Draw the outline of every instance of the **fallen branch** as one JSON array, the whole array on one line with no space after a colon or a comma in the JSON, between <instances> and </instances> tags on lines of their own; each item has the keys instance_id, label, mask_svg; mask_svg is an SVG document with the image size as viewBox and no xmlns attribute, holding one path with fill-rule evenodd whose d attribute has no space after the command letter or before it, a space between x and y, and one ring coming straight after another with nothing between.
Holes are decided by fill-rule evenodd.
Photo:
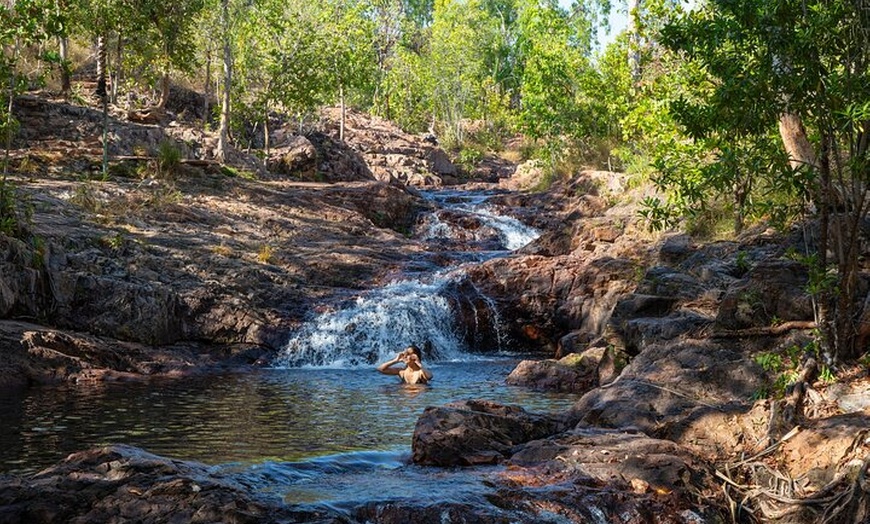
<instances>
[{"instance_id":1,"label":"fallen branch","mask_svg":"<svg viewBox=\"0 0 870 524\"><path fill-rule=\"evenodd\" d=\"M813 321L787 321L774 326L749 328L733 330L720 330L714 331L709 335L713 338L740 338L747 337L778 336L793 330L808 330L815 329L818 325Z\"/></svg>"}]
</instances>

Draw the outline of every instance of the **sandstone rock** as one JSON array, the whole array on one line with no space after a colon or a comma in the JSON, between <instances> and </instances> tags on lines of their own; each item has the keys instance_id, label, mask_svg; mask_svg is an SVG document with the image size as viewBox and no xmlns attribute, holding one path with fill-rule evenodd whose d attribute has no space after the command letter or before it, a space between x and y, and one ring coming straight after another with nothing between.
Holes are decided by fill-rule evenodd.
<instances>
[{"instance_id":1,"label":"sandstone rock","mask_svg":"<svg viewBox=\"0 0 870 524\"><path fill-rule=\"evenodd\" d=\"M554 417L529 413L517 406L506 406L484 400L468 400L449 403L442 407L428 407L417 421L412 440L412 458L415 464L439 466L466 466L498 463L508 456L516 445L557 433L565 428L562 422Z\"/></svg>"},{"instance_id":2,"label":"sandstone rock","mask_svg":"<svg viewBox=\"0 0 870 524\"><path fill-rule=\"evenodd\" d=\"M759 437L748 420L740 418L751 410L751 397L765 386L764 374L759 366L730 344L710 341L687 341L652 345L635 357L616 380L605 387L592 390L581 398L571 411L570 420L579 422L581 426L595 426L611 428L635 427L653 437L671 440L703 454L726 456L738 449L745 439L755 442Z\"/></svg>"},{"instance_id":3,"label":"sandstone rock","mask_svg":"<svg viewBox=\"0 0 870 524\"><path fill-rule=\"evenodd\" d=\"M499 184L508 189L529 189L534 187L542 182L544 175L544 165L542 161L538 160L529 160L519 165L511 178L502 179Z\"/></svg>"},{"instance_id":4,"label":"sandstone rock","mask_svg":"<svg viewBox=\"0 0 870 524\"><path fill-rule=\"evenodd\" d=\"M642 352L647 346L668 341L687 335L696 338L704 328L713 325L712 319L687 311L661 318L649 317L635 318L625 321L622 330L622 342L623 346L629 354L636 354Z\"/></svg>"},{"instance_id":5,"label":"sandstone rock","mask_svg":"<svg viewBox=\"0 0 870 524\"><path fill-rule=\"evenodd\" d=\"M501 475L516 489L523 489L527 506L543 509L534 502L550 501L546 507L569 516L576 522L714 522L724 519L725 512L711 498L717 490L708 464L692 455L688 450L668 441L654 439L636 431L619 431L590 428L579 428L553 437L528 442L508 459L508 469ZM698 493L706 493L708 504L699 507L696 497ZM675 512L672 507L690 508Z\"/></svg>"},{"instance_id":6,"label":"sandstone rock","mask_svg":"<svg viewBox=\"0 0 870 524\"><path fill-rule=\"evenodd\" d=\"M285 138L284 143L271 149L269 158L267 162L267 168L270 173L282 175L294 175L302 179L309 180L314 179L317 166L317 151L313 144L305 137L296 135L290 135Z\"/></svg>"},{"instance_id":7,"label":"sandstone rock","mask_svg":"<svg viewBox=\"0 0 870 524\"><path fill-rule=\"evenodd\" d=\"M507 327L512 336L550 351L555 348L557 340L566 332L578 330L595 335L603 334L613 308L620 297L634 288L635 264L629 260L604 258L589 261L572 257L553 257L527 256L520 258L494 260L470 269L468 273L478 289L495 300L503 318L513 319ZM536 326L537 338L530 338L525 326ZM523 292L517 297L517 289Z\"/></svg>"},{"instance_id":8,"label":"sandstone rock","mask_svg":"<svg viewBox=\"0 0 870 524\"><path fill-rule=\"evenodd\" d=\"M137 522L142 524L176 522L202 523L215 522L254 523L280 523L310 522L333 523L347 522L345 518L324 511L316 512L295 510L274 500L256 498L250 489L228 478L213 474L207 465L162 458L133 447L117 445L75 453L58 465L25 479L0 477L0 522L9 523L48 524L99 522Z\"/></svg>"},{"instance_id":9,"label":"sandstone rock","mask_svg":"<svg viewBox=\"0 0 870 524\"><path fill-rule=\"evenodd\" d=\"M836 478L838 473L858 465L858 471L867 464L863 462L870 454L870 409L853 413L833 416L825 419L806 421L795 436L783 443L782 450L785 466L792 478L805 478L815 492ZM864 497L870 501L870 493L865 492ZM856 464L848 464L853 460Z\"/></svg>"},{"instance_id":10,"label":"sandstone rock","mask_svg":"<svg viewBox=\"0 0 870 524\"><path fill-rule=\"evenodd\" d=\"M556 391L563 392L584 393L598 385L598 370L605 348L595 348L579 354L570 354L558 360L549 360L537 361L527 360L521 361L506 379L506 383L510 385L527 387L539 391Z\"/></svg>"},{"instance_id":11,"label":"sandstone rock","mask_svg":"<svg viewBox=\"0 0 870 524\"><path fill-rule=\"evenodd\" d=\"M665 266L653 266L647 270L642 280L637 287L636 292L641 294L670 297L683 301L694 301L712 295L718 296L719 291L703 283L696 277L677 269Z\"/></svg>"},{"instance_id":12,"label":"sandstone rock","mask_svg":"<svg viewBox=\"0 0 870 524\"><path fill-rule=\"evenodd\" d=\"M671 265L678 264L687 258L692 254L693 250L691 239L688 235L673 235L665 239L659 250L659 261L663 264Z\"/></svg>"},{"instance_id":13,"label":"sandstone rock","mask_svg":"<svg viewBox=\"0 0 870 524\"><path fill-rule=\"evenodd\" d=\"M730 329L764 326L769 326L773 320L788 321L813 320L813 301L805 289L808 277L806 267L794 261L779 259L770 259L756 265L744 278L730 286L720 302L716 322L723 327Z\"/></svg>"},{"instance_id":14,"label":"sandstone rock","mask_svg":"<svg viewBox=\"0 0 870 524\"><path fill-rule=\"evenodd\" d=\"M634 480L639 480L656 492L668 494L677 492L690 497L693 490L700 491L710 487L710 467L684 448L670 441L651 438L641 432L612 430L593 428L579 428L546 439L536 440L528 443L510 457L508 465L526 468L548 467L560 471L561 475L551 470L550 474L559 479L565 475L582 478L592 478L603 483L629 486Z\"/></svg>"},{"instance_id":15,"label":"sandstone rock","mask_svg":"<svg viewBox=\"0 0 870 524\"><path fill-rule=\"evenodd\" d=\"M456 175L457 169L445 152L440 149L432 149L427 156L427 160L429 164L429 169L437 175L446 175L451 176Z\"/></svg>"}]
</instances>

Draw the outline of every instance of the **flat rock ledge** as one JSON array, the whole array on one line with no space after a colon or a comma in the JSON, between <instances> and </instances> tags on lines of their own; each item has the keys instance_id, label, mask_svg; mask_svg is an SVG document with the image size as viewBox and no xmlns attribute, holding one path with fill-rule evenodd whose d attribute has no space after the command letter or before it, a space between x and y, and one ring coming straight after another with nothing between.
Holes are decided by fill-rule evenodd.
<instances>
[{"instance_id":1,"label":"flat rock ledge","mask_svg":"<svg viewBox=\"0 0 870 524\"><path fill-rule=\"evenodd\" d=\"M413 462L421 465L449 467L499 463L510 455L516 445L555 434L568 428L560 418L529 413L519 406L508 406L485 400L466 400L449 403L441 407L428 407L418 419L412 439Z\"/></svg>"},{"instance_id":2,"label":"flat rock ledge","mask_svg":"<svg viewBox=\"0 0 870 524\"><path fill-rule=\"evenodd\" d=\"M567 428L565 420L525 412L522 408L477 400L469 400L428 408L418 421L413 438L413 459L418 465L441 466L470 466L499 463L502 467L490 475L490 481L496 492L488 497L488 502L514 516L523 515L518 522L612 522L659 523L726 522L726 511L720 506L711 466L686 448L670 441L652 438L635 429ZM493 515L481 508L481 514Z\"/></svg>"},{"instance_id":3,"label":"flat rock ledge","mask_svg":"<svg viewBox=\"0 0 870 524\"><path fill-rule=\"evenodd\" d=\"M163 458L131 446L115 445L72 454L61 463L28 478L0 476L0 524L67 524L136 522L141 524L174 523L334 523L347 522L342 518L313 510L303 510L289 507L276 500L259 499L247 488L228 478L212 473L207 465Z\"/></svg>"}]
</instances>

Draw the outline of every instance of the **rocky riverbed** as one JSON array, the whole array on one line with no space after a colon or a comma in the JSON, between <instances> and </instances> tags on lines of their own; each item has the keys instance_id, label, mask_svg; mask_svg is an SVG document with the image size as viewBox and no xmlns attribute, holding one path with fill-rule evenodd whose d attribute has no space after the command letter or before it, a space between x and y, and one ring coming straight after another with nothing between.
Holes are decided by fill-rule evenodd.
<instances>
[{"instance_id":1,"label":"rocky riverbed","mask_svg":"<svg viewBox=\"0 0 870 524\"><path fill-rule=\"evenodd\" d=\"M585 172L542 193L515 191L496 199L501 209L543 230L543 236L511 257L494 259L468 270L468 292L482 293L497 306L501 326L518 346L535 349L543 359L523 363L507 380L518 387L583 393L573 410L557 416L545 416L473 399L430 408L420 415L412 444L413 462L434 467L503 466L489 481L495 491L486 504L374 501L340 512L286 504L256 495L235 479L215 474L205 465L168 460L125 446L85 450L34 476L0 476L0 522L755 522L867 522L870 517L870 402L867 361L839 368L835 386L820 380L819 368L762 367L759 356L800 354L812 345L813 313L805 269L786 254L803 241L798 232L753 231L734 241L700 243L682 234L651 236L637 218L635 203L645 194L617 173ZM30 221L21 238L0 236L0 388L21 387L56 381L130 380L252 367L267 361L310 315L360 290L370 289L411 267L448 265L449 254L429 251L412 237L417 215L431 205L413 187L458 182L456 169L438 147L385 123L353 115L347 143L339 142L328 114L319 130L305 137L278 129L265 171L254 157L236 151L233 170L212 163L213 137L181 124L156 126L113 120L113 155L130 158L115 163L107 180L93 176L99 165L94 136L99 116L88 108L31 95L18 105L24 130L13 152L12 181ZM484 176L488 188L516 188L527 176L500 165ZM184 162L162 167L155 164L160 146L168 140L183 152ZM870 340L870 302L858 324L863 340ZM796 383L781 392L773 388L786 372Z\"/></svg>"}]
</instances>

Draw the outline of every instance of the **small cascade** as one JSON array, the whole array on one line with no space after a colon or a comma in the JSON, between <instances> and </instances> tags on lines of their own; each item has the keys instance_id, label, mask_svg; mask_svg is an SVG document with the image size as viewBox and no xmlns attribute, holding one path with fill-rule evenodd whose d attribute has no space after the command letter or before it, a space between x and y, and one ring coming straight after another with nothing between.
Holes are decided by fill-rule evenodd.
<instances>
[{"instance_id":1,"label":"small cascade","mask_svg":"<svg viewBox=\"0 0 870 524\"><path fill-rule=\"evenodd\" d=\"M416 280L403 280L364 294L338 309L321 314L303 326L288 342L283 352L272 364L277 367L367 367L392 358L405 347L414 343L423 349L425 362L470 360L469 350L483 350L502 349L505 342L496 305L464 279L464 272L460 266ZM418 229L418 237L425 241L439 240L462 241L461 247L475 253L473 260L480 261L520 248L537 238L538 232L513 218L499 215L485 205L488 194L440 191L426 193L426 197L443 208L426 216Z\"/></svg>"},{"instance_id":2,"label":"small cascade","mask_svg":"<svg viewBox=\"0 0 870 524\"><path fill-rule=\"evenodd\" d=\"M452 192L426 193L426 197L444 207L422 218L419 229L419 236L424 240L448 240L479 243L484 245L495 244L493 249L501 251L511 251L521 248L536 239L540 235L537 230L524 224L515 218L497 214L485 203L489 195Z\"/></svg>"}]
</instances>

